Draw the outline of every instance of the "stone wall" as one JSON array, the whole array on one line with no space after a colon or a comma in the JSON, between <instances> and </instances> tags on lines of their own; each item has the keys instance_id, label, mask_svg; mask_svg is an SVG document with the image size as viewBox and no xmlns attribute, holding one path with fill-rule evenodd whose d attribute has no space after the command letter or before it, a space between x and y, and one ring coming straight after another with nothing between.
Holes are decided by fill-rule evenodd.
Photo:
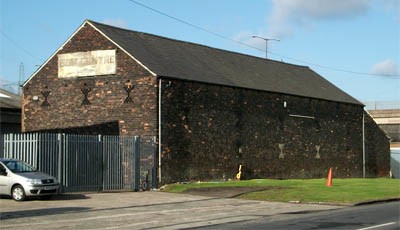
<instances>
[{"instance_id":1,"label":"stone wall","mask_svg":"<svg viewBox=\"0 0 400 230\"><path fill-rule=\"evenodd\" d=\"M362 106L327 101L244 89L172 80L163 80L162 89L162 141L163 145L162 160L163 183L183 181L222 179L235 178L239 164L244 165L246 178L321 178L326 176L329 167L333 167L334 177L362 177ZM371 140L367 145L374 146L381 146L383 139L379 141ZM373 161L377 161L382 157L378 156ZM377 154L372 151L370 155Z\"/></svg>"},{"instance_id":2,"label":"stone wall","mask_svg":"<svg viewBox=\"0 0 400 230\"><path fill-rule=\"evenodd\" d=\"M112 122L114 132L117 122L120 135L157 135L157 79L138 64L134 60L95 30L90 25L86 25L60 50L57 54L97 50L116 49L116 56L117 70L115 75L68 78L58 78L58 62L57 55L53 56L46 64L24 87L23 102L23 121L22 128L24 132L51 130L70 130L77 127L106 127ZM126 99L128 87L134 87L130 94L130 99ZM99 129L98 133L104 133L104 130ZM88 93L86 101L84 91ZM39 100L34 100L34 96L38 96ZM95 134L97 130L91 129Z\"/></svg>"},{"instance_id":3,"label":"stone wall","mask_svg":"<svg viewBox=\"0 0 400 230\"><path fill-rule=\"evenodd\" d=\"M365 113L365 127L366 163L366 177L385 176L389 176L390 166L390 143L389 138L381 128L376 124L371 116L367 113Z\"/></svg>"}]
</instances>

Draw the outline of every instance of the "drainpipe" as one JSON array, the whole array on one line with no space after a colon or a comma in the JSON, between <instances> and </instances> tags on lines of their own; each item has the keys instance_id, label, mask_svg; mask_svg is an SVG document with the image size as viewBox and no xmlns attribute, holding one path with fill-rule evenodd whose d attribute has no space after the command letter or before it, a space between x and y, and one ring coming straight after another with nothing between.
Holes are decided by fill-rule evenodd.
<instances>
[{"instance_id":1,"label":"drainpipe","mask_svg":"<svg viewBox=\"0 0 400 230\"><path fill-rule=\"evenodd\" d=\"M159 141L158 146L158 173L159 183L161 183L161 158L162 152L161 143L162 139L161 132L161 114L162 116L161 109L161 101L162 80L163 79L159 78L159 89L158 94L159 92L158 99L159 97L158 106L158 137Z\"/></svg>"},{"instance_id":2,"label":"drainpipe","mask_svg":"<svg viewBox=\"0 0 400 230\"><path fill-rule=\"evenodd\" d=\"M362 145L363 161L363 178L367 177L366 176L366 170L365 166L366 162L365 153L365 113L363 108L362 124Z\"/></svg>"}]
</instances>

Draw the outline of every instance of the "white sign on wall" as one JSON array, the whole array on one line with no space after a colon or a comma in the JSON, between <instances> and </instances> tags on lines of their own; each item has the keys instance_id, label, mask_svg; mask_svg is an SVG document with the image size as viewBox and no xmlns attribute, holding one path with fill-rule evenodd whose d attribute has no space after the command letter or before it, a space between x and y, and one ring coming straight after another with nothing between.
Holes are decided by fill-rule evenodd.
<instances>
[{"instance_id":1,"label":"white sign on wall","mask_svg":"<svg viewBox=\"0 0 400 230\"><path fill-rule=\"evenodd\" d=\"M116 50L96 50L94 51L82 52L78 52L62 54L58 54L58 77L63 78L90 76L100 75L116 74Z\"/></svg>"}]
</instances>

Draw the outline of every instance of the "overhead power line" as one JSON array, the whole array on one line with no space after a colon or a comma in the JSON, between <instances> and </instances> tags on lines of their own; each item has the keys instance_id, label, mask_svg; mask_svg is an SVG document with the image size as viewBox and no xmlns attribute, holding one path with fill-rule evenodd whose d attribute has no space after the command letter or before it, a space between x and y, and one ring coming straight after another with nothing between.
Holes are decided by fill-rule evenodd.
<instances>
[{"instance_id":1,"label":"overhead power line","mask_svg":"<svg viewBox=\"0 0 400 230\"><path fill-rule=\"evenodd\" d=\"M3 31L0 28L0 33L15 46L24 52L31 57L35 59L40 60L40 58L39 58L34 55L29 51L21 46L11 38Z\"/></svg>"},{"instance_id":2,"label":"overhead power line","mask_svg":"<svg viewBox=\"0 0 400 230\"><path fill-rule=\"evenodd\" d=\"M270 53L283 58L287 59L292 60L313 66L321 68L328 69L334 71L344 72L352 74L363 75L365 75L377 77L381 77L397 79L400 75L382 75L370 73L361 72L349 70L333 67L323 65L310 62L298 59L293 58L278 54L274 52L268 52Z\"/></svg>"},{"instance_id":3,"label":"overhead power line","mask_svg":"<svg viewBox=\"0 0 400 230\"><path fill-rule=\"evenodd\" d=\"M379 77L395 78L400 77L400 75L382 75L370 73L355 71L338 68L319 64L298 59L282 55L277 53L264 50L241 41L236 40L231 38L217 33L189 22L170 15L161 11L139 2L134 0L128 0L130 2L152 11L159 14L189 26L202 31L223 39L234 42L239 44L256 50L270 53L283 58L295 61L309 65L330 70L343 72L353 74L361 75L365 75Z\"/></svg>"},{"instance_id":4,"label":"overhead power line","mask_svg":"<svg viewBox=\"0 0 400 230\"><path fill-rule=\"evenodd\" d=\"M131 2L145 8L164 16L170 18L174 20L182 23L194 28L213 35L223 39L228 40L233 42L238 43L244 46L245 46L261 51L265 51L265 50L255 47L243 42L233 39L223 35L217 33L194 24L175 17L167 14L163 12L143 4L134 0L128 0Z\"/></svg>"}]
</instances>

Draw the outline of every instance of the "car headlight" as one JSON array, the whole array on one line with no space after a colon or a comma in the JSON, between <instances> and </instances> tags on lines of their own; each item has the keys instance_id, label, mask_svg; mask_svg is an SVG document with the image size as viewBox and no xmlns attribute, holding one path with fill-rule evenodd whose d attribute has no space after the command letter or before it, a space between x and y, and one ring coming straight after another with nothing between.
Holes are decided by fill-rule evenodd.
<instances>
[{"instance_id":1,"label":"car headlight","mask_svg":"<svg viewBox=\"0 0 400 230\"><path fill-rule=\"evenodd\" d=\"M33 185L37 185L42 184L42 181L39 179L28 179L27 182Z\"/></svg>"}]
</instances>

